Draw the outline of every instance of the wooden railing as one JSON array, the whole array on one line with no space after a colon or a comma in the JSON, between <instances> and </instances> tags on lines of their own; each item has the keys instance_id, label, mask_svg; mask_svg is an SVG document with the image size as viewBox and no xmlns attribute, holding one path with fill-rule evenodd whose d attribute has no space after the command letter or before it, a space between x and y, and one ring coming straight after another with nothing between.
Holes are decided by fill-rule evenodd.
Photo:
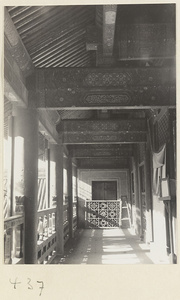
<instances>
[{"instance_id":1,"label":"wooden railing","mask_svg":"<svg viewBox=\"0 0 180 300\"><path fill-rule=\"evenodd\" d=\"M43 178L38 178L38 210L41 210L46 209L46 178L42 177Z\"/></svg>"},{"instance_id":2,"label":"wooden railing","mask_svg":"<svg viewBox=\"0 0 180 300\"><path fill-rule=\"evenodd\" d=\"M24 216L22 215L16 215L5 219L4 224L4 263L7 264L23 264L24 262Z\"/></svg>"},{"instance_id":3,"label":"wooden railing","mask_svg":"<svg viewBox=\"0 0 180 300\"><path fill-rule=\"evenodd\" d=\"M55 208L51 208L39 211L38 212L38 220L37 239L38 237L37 246L37 255L38 263L41 264L50 264L53 259L56 253L56 206Z\"/></svg>"},{"instance_id":4,"label":"wooden railing","mask_svg":"<svg viewBox=\"0 0 180 300\"><path fill-rule=\"evenodd\" d=\"M7 190L7 178L4 178L3 183L4 197L3 209L4 215L4 219L6 219L8 215L8 205Z\"/></svg>"}]
</instances>

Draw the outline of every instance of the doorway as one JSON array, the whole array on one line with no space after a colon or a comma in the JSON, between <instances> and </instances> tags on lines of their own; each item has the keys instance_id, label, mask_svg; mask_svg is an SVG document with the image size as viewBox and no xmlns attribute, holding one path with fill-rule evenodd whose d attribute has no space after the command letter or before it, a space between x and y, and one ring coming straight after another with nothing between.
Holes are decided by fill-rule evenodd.
<instances>
[{"instance_id":1,"label":"doorway","mask_svg":"<svg viewBox=\"0 0 180 300\"><path fill-rule=\"evenodd\" d=\"M92 200L117 200L117 181L92 181Z\"/></svg>"}]
</instances>

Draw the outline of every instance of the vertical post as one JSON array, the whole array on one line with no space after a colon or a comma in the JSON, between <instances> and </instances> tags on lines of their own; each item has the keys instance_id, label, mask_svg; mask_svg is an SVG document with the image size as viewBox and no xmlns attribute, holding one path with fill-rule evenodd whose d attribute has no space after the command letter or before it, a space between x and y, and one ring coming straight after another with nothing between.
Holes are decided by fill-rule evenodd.
<instances>
[{"instance_id":1,"label":"vertical post","mask_svg":"<svg viewBox=\"0 0 180 300\"><path fill-rule=\"evenodd\" d=\"M69 210L69 234L70 238L73 238L74 237L73 230L73 200L72 187L73 189L72 182L72 158L70 157L68 157L68 194Z\"/></svg>"},{"instance_id":2,"label":"vertical post","mask_svg":"<svg viewBox=\"0 0 180 300\"><path fill-rule=\"evenodd\" d=\"M26 108L16 106L13 111L14 115L14 200L16 196L25 196L25 204L24 202L25 210L25 264L35 264L37 261L37 204L38 182L38 118L36 109Z\"/></svg>"},{"instance_id":3,"label":"vertical post","mask_svg":"<svg viewBox=\"0 0 180 300\"><path fill-rule=\"evenodd\" d=\"M50 151L49 147L45 149L46 165L46 208L49 208L50 206Z\"/></svg>"},{"instance_id":4,"label":"vertical post","mask_svg":"<svg viewBox=\"0 0 180 300\"><path fill-rule=\"evenodd\" d=\"M8 119L8 159L7 157L9 164L8 168L8 172L7 191L7 196L8 202L7 213L7 217L10 217L13 213L13 177L14 159L14 130L13 132L14 119L11 115Z\"/></svg>"},{"instance_id":5,"label":"vertical post","mask_svg":"<svg viewBox=\"0 0 180 300\"><path fill-rule=\"evenodd\" d=\"M151 219L152 205L151 185L151 177L150 160L150 156L149 145L148 143L146 147L145 158L145 188L146 206L147 226L147 238L146 242L151 242L152 240L152 223Z\"/></svg>"},{"instance_id":6,"label":"vertical post","mask_svg":"<svg viewBox=\"0 0 180 300\"><path fill-rule=\"evenodd\" d=\"M141 220L140 222L139 201L139 180L137 179L139 179L138 175L139 177L138 170L138 161L137 148L135 148L134 155L134 186L135 198L136 214L136 231L139 231L136 233L140 234L140 229L141 223L140 225Z\"/></svg>"},{"instance_id":7,"label":"vertical post","mask_svg":"<svg viewBox=\"0 0 180 300\"><path fill-rule=\"evenodd\" d=\"M174 179L175 177L175 170L174 157L173 138L173 128L172 115L169 111L169 142L167 145L166 151L167 163L167 167L170 179ZM168 214L169 230L170 240L171 256L170 254L171 263L175 262L174 261L175 254L174 251L174 237L172 221L172 204L175 199L170 200L172 201L168 201Z\"/></svg>"},{"instance_id":8,"label":"vertical post","mask_svg":"<svg viewBox=\"0 0 180 300\"><path fill-rule=\"evenodd\" d=\"M59 145L54 144L50 145L50 154L51 174L52 178L50 186L51 187L50 191L51 190L50 194L55 196L56 198L57 196L57 200L56 227L56 232L57 242L56 240L57 246L56 251L57 255L63 255L64 251L64 237L63 216L63 145L61 144ZM53 168L55 172L54 177L53 175ZM53 180L53 176L54 178L54 183Z\"/></svg>"}]
</instances>

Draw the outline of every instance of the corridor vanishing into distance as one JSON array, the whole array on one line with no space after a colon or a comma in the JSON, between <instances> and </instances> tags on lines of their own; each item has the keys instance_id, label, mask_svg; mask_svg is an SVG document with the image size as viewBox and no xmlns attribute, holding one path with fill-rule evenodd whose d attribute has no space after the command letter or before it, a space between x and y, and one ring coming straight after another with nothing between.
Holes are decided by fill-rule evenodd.
<instances>
[{"instance_id":1,"label":"corridor vanishing into distance","mask_svg":"<svg viewBox=\"0 0 180 300\"><path fill-rule=\"evenodd\" d=\"M128 229L115 228L111 229L88 229L80 230L77 235L73 243L67 243L67 246L65 248L65 253L63 257L59 257L57 256L53 262L55 264L122 264L164 264L168 263L168 261L158 260L150 254L150 250L148 245L141 241L134 232L133 229Z\"/></svg>"}]
</instances>

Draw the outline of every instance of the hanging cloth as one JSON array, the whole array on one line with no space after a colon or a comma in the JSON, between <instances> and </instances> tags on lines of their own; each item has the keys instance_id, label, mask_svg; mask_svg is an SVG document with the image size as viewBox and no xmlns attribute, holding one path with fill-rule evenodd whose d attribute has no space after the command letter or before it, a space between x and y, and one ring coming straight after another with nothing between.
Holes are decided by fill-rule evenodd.
<instances>
[{"instance_id":1,"label":"hanging cloth","mask_svg":"<svg viewBox=\"0 0 180 300\"><path fill-rule=\"evenodd\" d=\"M154 152L153 155L153 191L155 195L159 195L159 179L162 178L166 177L166 143L158 153Z\"/></svg>"}]
</instances>

